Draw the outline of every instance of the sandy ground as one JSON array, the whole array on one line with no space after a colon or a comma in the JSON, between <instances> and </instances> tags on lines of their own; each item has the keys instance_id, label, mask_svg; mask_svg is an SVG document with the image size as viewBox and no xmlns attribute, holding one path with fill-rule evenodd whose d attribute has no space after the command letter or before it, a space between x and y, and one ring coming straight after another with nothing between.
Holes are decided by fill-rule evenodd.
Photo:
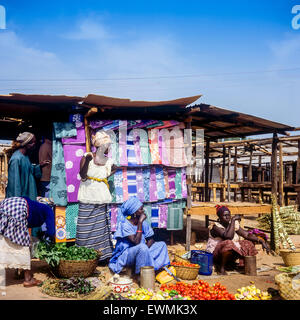
<instances>
[{"instance_id":1,"label":"sandy ground","mask_svg":"<svg viewBox=\"0 0 300 320\"><path fill-rule=\"evenodd\" d=\"M226 286L230 293L235 293L238 288L249 285L252 280L258 289L265 290L269 288L278 289L273 277L280 272L275 269L279 266L284 266L283 259L279 256L267 255L258 244L259 252L257 256L257 265L258 271L257 276L248 276L242 273L232 272L225 276L221 276L213 272L211 276L203 276L199 275L197 279L202 279L213 285L217 281ZM59 298L51 297L42 293L39 287L24 288L22 280L15 279L15 274L14 270L6 270L6 288L5 292L0 293L0 300L65 300ZM195 242L190 249L205 249L207 231L204 227L204 223L203 218L192 219L192 228L195 233L193 234ZM36 260L32 260L32 268L37 279L44 280L50 276L48 267L46 263ZM172 258L172 253L180 249L184 250L185 234L184 232L174 232L174 241L173 245L168 245L171 260ZM112 276L107 267L97 267L98 276L107 280ZM300 248L300 235L298 236L290 236L296 247ZM255 218L250 218L245 221L245 225L252 226L256 225ZM138 287L138 282L135 282L134 287ZM157 288L160 286L157 282Z\"/></svg>"}]
</instances>

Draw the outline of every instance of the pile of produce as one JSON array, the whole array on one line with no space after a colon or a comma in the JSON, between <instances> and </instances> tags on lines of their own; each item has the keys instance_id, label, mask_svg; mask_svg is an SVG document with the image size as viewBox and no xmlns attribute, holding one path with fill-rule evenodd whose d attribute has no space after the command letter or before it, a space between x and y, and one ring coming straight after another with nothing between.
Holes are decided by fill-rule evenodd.
<instances>
[{"instance_id":1,"label":"pile of produce","mask_svg":"<svg viewBox=\"0 0 300 320\"><path fill-rule=\"evenodd\" d=\"M79 247L75 245L69 246L65 243L61 243L53 244L45 242L40 242L37 247L35 253L35 257L41 260L45 260L51 267L55 267L59 264L60 260L84 260L82 261L93 260L98 257L98 253L96 250L84 247Z\"/></svg>"},{"instance_id":2,"label":"pile of produce","mask_svg":"<svg viewBox=\"0 0 300 320\"><path fill-rule=\"evenodd\" d=\"M197 282L190 284L183 282L178 282L175 284L163 284L160 288L161 290L170 294L171 291L176 292L181 296L186 297L192 300L236 300L234 295L229 293L226 289L226 287L222 285L218 282L211 286L206 282L202 280L198 280Z\"/></svg>"},{"instance_id":3,"label":"pile of produce","mask_svg":"<svg viewBox=\"0 0 300 320\"><path fill-rule=\"evenodd\" d=\"M48 279L44 281L41 287L42 292L51 296L63 298L78 298L82 296L87 295L94 291L95 287L91 283L91 282L81 277L74 277L69 279Z\"/></svg>"},{"instance_id":4,"label":"pile of produce","mask_svg":"<svg viewBox=\"0 0 300 320\"><path fill-rule=\"evenodd\" d=\"M197 264L193 264L188 262L188 261L186 262L171 262L171 265L174 266L178 266L193 267L199 267L199 265Z\"/></svg>"},{"instance_id":5,"label":"pile of produce","mask_svg":"<svg viewBox=\"0 0 300 320\"><path fill-rule=\"evenodd\" d=\"M143 288L142 288L135 289L131 289L130 293L123 294L124 298L131 300L191 300L187 297L184 297L178 294L179 293L175 290L170 290L169 292L160 290L156 293L151 290L148 290Z\"/></svg>"},{"instance_id":6,"label":"pile of produce","mask_svg":"<svg viewBox=\"0 0 300 320\"><path fill-rule=\"evenodd\" d=\"M270 300L273 298L272 297L268 292L262 291L259 289L254 285L250 285L250 286L239 288L241 289L237 289L238 294L237 292L235 295L236 300Z\"/></svg>"}]
</instances>

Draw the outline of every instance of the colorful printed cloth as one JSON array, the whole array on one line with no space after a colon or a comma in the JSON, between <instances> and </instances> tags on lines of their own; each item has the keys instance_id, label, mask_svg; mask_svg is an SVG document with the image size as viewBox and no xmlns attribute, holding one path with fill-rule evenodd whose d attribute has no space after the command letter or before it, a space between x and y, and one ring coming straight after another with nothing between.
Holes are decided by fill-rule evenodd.
<instances>
[{"instance_id":1,"label":"colorful printed cloth","mask_svg":"<svg viewBox=\"0 0 300 320\"><path fill-rule=\"evenodd\" d=\"M131 130L127 136L127 152L128 166L137 166L137 164L138 164L136 155L135 150L134 141L133 130Z\"/></svg>"},{"instance_id":2,"label":"colorful printed cloth","mask_svg":"<svg viewBox=\"0 0 300 320\"><path fill-rule=\"evenodd\" d=\"M166 204L160 204L159 207L159 215L158 224L158 228L167 228L168 211L168 205Z\"/></svg>"},{"instance_id":3,"label":"colorful printed cloth","mask_svg":"<svg viewBox=\"0 0 300 320\"><path fill-rule=\"evenodd\" d=\"M157 198L158 200L162 200L166 198L165 186L164 181L164 175L163 168L158 166L156 167L155 168L156 172L156 176L157 192Z\"/></svg>"},{"instance_id":4,"label":"colorful printed cloth","mask_svg":"<svg viewBox=\"0 0 300 320\"><path fill-rule=\"evenodd\" d=\"M74 122L76 128L76 132L77 132L75 137L63 138L62 139L62 143L65 144L85 144L86 141L85 130L83 122Z\"/></svg>"},{"instance_id":5,"label":"colorful printed cloth","mask_svg":"<svg viewBox=\"0 0 300 320\"><path fill-rule=\"evenodd\" d=\"M27 224L28 208L27 202L24 198L20 197L10 197L12 198L7 198L0 202L0 234L8 239L14 243L19 245L29 247L30 245L30 236L28 230Z\"/></svg>"},{"instance_id":6,"label":"colorful printed cloth","mask_svg":"<svg viewBox=\"0 0 300 320\"><path fill-rule=\"evenodd\" d=\"M136 172L137 171L128 169L127 172L128 191L128 198L135 196L137 196L137 183Z\"/></svg>"},{"instance_id":7,"label":"colorful printed cloth","mask_svg":"<svg viewBox=\"0 0 300 320\"><path fill-rule=\"evenodd\" d=\"M181 168L176 168L175 183L175 189L176 199L181 199L182 197L182 181Z\"/></svg>"},{"instance_id":8,"label":"colorful printed cloth","mask_svg":"<svg viewBox=\"0 0 300 320\"><path fill-rule=\"evenodd\" d=\"M149 144L152 162L150 163L155 164L162 164L162 162L160 156L159 149L158 138L159 130L157 129L150 129L152 130L148 130Z\"/></svg>"},{"instance_id":9,"label":"colorful printed cloth","mask_svg":"<svg viewBox=\"0 0 300 320\"><path fill-rule=\"evenodd\" d=\"M114 184L115 192L116 202L119 203L123 203L124 199L123 194L123 182L122 184L123 177L123 173L122 169L117 169L113 176L114 176Z\"/></svg>"},{"instance_id":10,"label":"colorful printed cloth","mask_svg":"<svg viewBox=\"0 0 300 320\"><path fill-rule=\"evenodd\" d=\"M149 188L150 194L150 201L153 202L157 201L158 200L157 193L156 173L156 169L153 165L150 169L150 184Z\"/></svg>"},{"instance_id":11,"label":"colorful printed cloth","mask_svg":"<svg viewBox=\"0 0 300 320\"><path fill-rule=\"evenodd\" d=\"M66 212L66 239L75 239L76 237L77 221L78 217L79 205L78 203L70 203L67 205Z\"/></svg>"},{"instance_id":12,"label":"colorful printed cloth","mask_svg":"<svg viewBox=\"0 0 300 320\"><path fill-rule=\"evenodd\" d=\"M176 183L175 185L176 170L174 169L169 169L168 172L169 189L169 198L171 198L175 199L176 197Z\"/></svg>"},{"instance_id":13,"label":"colorful printed cloth","mask_svg":"<svg viewBox=\"0 0 300 320\"><path fill-rule=\"evenodd\" d=\"M158 204L153 204L151 210L151 227L154 228L158 228L159 222L159 208Z\"/></svg>"},{"instance_id":14,"label":"colorful printed cloth","mask_svg":"<svg viewBox=\"0 0 300 320\"><path fill-rule=\"evenodd\" d=\"M80 163L82 156L86 153L86 149L85 145L63 145L64 156L65 162L66 182L67 188L67 199L69 203L78 202L78 192L80 184L81 178L79 173L80 169Z\"/></svg>"},{"instance_id":15,"label":"colorful printed cloth","mask_svg":"<svg viewBox=\"0 0 300 320\"><path fill-rule=\"evenodd\" d=\"M145 201L144 185L143 178L143 169L136 169L136 173L137 191L137 195L140 201L143 202Z\"/></svg>"},{"instance_id":16,"label":"colorful printed cloth","mask_svg":"<svg viewBox=\"0 0 300 320\"><path fill-rule=\"evenodd\" d=\"M150 167L143 169L143 174L144 186L144 190L145 202L150 201Z\"/></svg>"}]
</instances>

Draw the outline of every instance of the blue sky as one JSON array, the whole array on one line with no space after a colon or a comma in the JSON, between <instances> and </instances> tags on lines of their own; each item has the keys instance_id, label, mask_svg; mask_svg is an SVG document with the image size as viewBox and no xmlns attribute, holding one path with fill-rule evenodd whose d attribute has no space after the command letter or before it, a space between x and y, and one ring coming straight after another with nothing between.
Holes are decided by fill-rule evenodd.
<instances>
[{"instance_id":1,"label":"blue sky","mask_svg":"<svg viewBox=\"0 0 300 320\"><path fill-rule=\"evenodd\" d=\"M198 101L296 126L300 126L300 29L294 30L291 25L293 16L291 10L300 0L224 1L163 0L115 1L88 0L82 1L30 1L0 0L6 11L6 30L0 30L0 95L12 92L47 94L85 95L92 93L136 100L165 100L200 94L204 96Z\"/></svg>"}]
</instances>

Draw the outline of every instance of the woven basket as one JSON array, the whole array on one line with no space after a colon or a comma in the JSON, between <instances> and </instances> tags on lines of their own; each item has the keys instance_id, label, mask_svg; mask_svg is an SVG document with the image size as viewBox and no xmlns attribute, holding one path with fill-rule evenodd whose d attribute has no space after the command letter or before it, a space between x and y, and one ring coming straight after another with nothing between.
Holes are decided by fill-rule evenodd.
<instances>
[{"instance_id":1,"label":"woven basket","mask_svg":"<svg viewBox=\"0 0 300 320\"><path fill-rule=\"evenodd\" d=\"M280 254L286 266L293 266L300 265L300 249L293 250L285 249L281 249L280 252Z\"/></svg>"},{"instance_id":2,"label":"woven basket","mask_svg":"<svg viewBox=\"0 0 300 320\"><path fill-rule=\"evenodd\" d=\"M185 263L190 261L187 259L182 258L181 256L187 252L183 250L176 250L174 254L174 259L172 259L176 262L181 262Z\"/></svg>"},{"instance_id":3,"label":"woven basket","mask_svg":"<svg viewBox=\"0 0 300 320\"><path fill-rule=\"evenodd\" d=\"M87 277L91 276L94 272L98 264L98 259L93 259L95 260L89 260L85 261L81 260L61 260L56 270L55 270L59 277L66 278L77 277L81 276L83 277Z\"/></svg>"},{"instance_id":4,"label":"woven basket","mask_svg":"<svg viewBox=\"0 0 300 320\"><path fill-rule=\"evenodd\" d=\"M186 280L194 280L197 278L200 267L200 266L195 267L179 266L175 266L174 264L174 268L176 269L176 276L181 279Z\"/></svg>"},{"instance_id":5,"label":"woven basket","mask_svg":"<svg viewBox=\"0 0 300 320\"><path fill-rule=\"evenodd\" d=\"M275 276L275 281L277 284L279 288L280 296L285 300L300 300L300 289L295 290L292 286L292 278L296 275L293 275L285 273L281 273Z\"/></svg>"}]
</instances>

